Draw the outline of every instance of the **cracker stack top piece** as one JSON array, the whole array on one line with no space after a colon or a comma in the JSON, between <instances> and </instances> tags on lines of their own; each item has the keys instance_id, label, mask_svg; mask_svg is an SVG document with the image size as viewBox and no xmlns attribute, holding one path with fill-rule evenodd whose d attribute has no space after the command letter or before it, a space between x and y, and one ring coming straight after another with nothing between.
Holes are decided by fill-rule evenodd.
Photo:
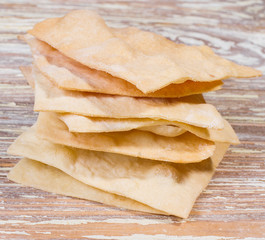
<instances>
[{"instance_id":1,"label":"cracker stack top piece","mask_svg":"<svg viewBox=\"0 0 265 240\"><path fill-rule=\"evenodd\" d=\"M71 12L60 18L53 18L45 20L35 25L33 29L28 32L37 38L47 43L68 57L73 59L93 69L104 71L114 76L125 80L131 83L144 93L148 93L153 92L167 86L172 83L180 84L188 80L199 82L209 82L232 77L250 77L259 76L261 72L249 67L241 66L217 56L208 46L188 46L181 44L177 44L159 35L134 28L120 28L122 29L108 27L102 18L97 14L93 12L85 10L78 10Z\"/></svg>"}]
</instances>

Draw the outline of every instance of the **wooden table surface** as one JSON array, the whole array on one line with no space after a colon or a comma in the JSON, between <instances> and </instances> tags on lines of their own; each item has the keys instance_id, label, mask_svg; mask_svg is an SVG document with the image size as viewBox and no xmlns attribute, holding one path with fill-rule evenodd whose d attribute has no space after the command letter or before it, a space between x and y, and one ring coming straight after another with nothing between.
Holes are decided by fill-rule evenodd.
<instances>
[{"instance_id":1,"label":"wooden table surface","mask_svg":"<svg viewBox=\"0 0 265 240\"><path fill-rule=\"evenodd\" d=\"M189 218L185 220L173 217L155 215L123 210L93 202L56 195L13 183L6 178L8 171L18 162L19 158L7 155L6 150L13 140L36 120L36 115L33 111L33 94L18 68L31 62L30 50L25 44L17 40L16 36L25 32L38 22L46 18L60 16L73 9L94 9L103 16L109 24L116 27L133 26L161 34L176 42L194 45L207 44L219 54L240 64L252 66L265 72L265 2L261 0L244 0L240 1L228 0L192 0L184 1L164 0L144 1L140 0L128 1L94 0L96 1L74 0L69 1L59 0L16 0L0 0L0 159L0 239L116 239L121 240L142 239L146 240L157 239L209 240L224 239L265 239L265 85L265 77L250 79L226 79L222 90L205 94L207 101L213 104L232 125L238 134L242 144L230 148L209 185L196 202Z\"/></svg>"}]
</instances>

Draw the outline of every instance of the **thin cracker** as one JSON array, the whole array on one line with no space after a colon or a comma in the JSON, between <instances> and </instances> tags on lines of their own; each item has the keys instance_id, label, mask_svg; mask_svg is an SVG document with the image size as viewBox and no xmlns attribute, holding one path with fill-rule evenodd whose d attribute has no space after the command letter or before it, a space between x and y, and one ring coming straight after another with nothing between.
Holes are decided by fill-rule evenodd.
<instances>
[{"instance_id":1,"label":"thin cracker","mask_svg":"<svg viewBox=\"0 0 265 240\"><path fill-rule=\"evenodd\" d=\"M181 83L187 80L198 81L215 81L230 77L249 77L260 76L261 72L252 68L238 65L217 55L208 46L187 46L183 44L177 44L159 35L150 32L142 31L136 28L110 28L97 13L86 10L78 10L70 12L63 17L59 18L50 18L36 24L33 29L28 31L32 35L57 49L65 55L93 69L104 71L112 75L128 81L145 93L153 92L167 86L172 83Z\"/></svg>"},{"instance_id":2,"label":"thin cracker","mask_svg":"<svg viewBox=\"0 0 265 240\"><path fill-rule=\"evenodd\" d=\"M93 187L129 198L145 204L151 207L167 213L185 218L187 217L197 197L206 186L210 180L214 172L216 167L221 160L228 146L227 144L218 144L217 149L213 157L199 163L187 164L172 164L161 162L135 158L114 154L81 150L51 143L42 139L37 136L33 128L20 136L10 147L8 152L12 154L18 155L37 160L41 162L57 168L78 180Z\"/></svg>"},{"instance_id":3,"label":"thin cracker","mask_svg":"<svg viewBox=\"0 0 265 240\"><path fill-rule=\"evenodd\" d=\"M179 136L186 131L177 126L170 125L170 122L165 121L161 121L141 119L124 119L98 118L94 118L86 117L78 115L70 114L57 114L58 118L64 122L67 126L70 132L115 132L128 131L134 129L151 132L161 136L174 137Z\"/></svg>"},{"instance_id":4,"label":"thin cracker","mask_svg":"<svg viewBox=\"0 0 265 240\"><path fill-rule=\"evenodd\" d=\"M157 210L141 203L128 198L107 192L90 186L79 181L67 174L60 170L56 168L31 159L24 158L10 171L8 175L8 179L21 184L54 193L98 202L112 206L138 211L159 214L167 214L167 213Z\"/></svg>"},{"instance_id":5,"label":"thin cracker","mask_svg":"<svg viewBox=\"0 0 265 240\"><path fill-rule=\"evenodd\" d=\"M221 130L224 126L223 119L214 106L210 104L203 103L204 101L201 95L194 95L182 98L167 99L163 98L138 98L122 96L117 96L101 94L84 93L73 91L62 90L57 88L44 76L34 67L35 91L35 100L34 111L49 111L65 113L70 113L87 116L94 117L121 118L141 118L162 119L172 121L177 121L201 127L216 128Z\"/></svg>"},{"instance_id":6,"label":"thin cracker","mask_svg":"<svg viewBox=\"0 0 265 240\"><path fill-rule=\"evenodd\" d=\"M215 144L210 141L202 139L190 133L185 133L177 137L167 137L161 136L144 131L134 130L126 132L104 133L73 133L69 132L67 126L52 113L40 113L38 119L36 126L37 126L37 131L40 136L52 142L77 148L122 154L126 155L156 160L182 163L197 162L201 161L213 155L215 148Z\"/></svg>"},{"instance_id":7,"label":"thin cracker","mask_svg":"<svg viewBox=\"0 0 265 240\"><path fill-rule=\"evenodd\" d=\"M75 115L71 114L66 114L62 119L67 125L70 130L74 132L99 132L122 131L127 131L136 128L140 126L153 126L158 124L169 124L177 126L187 131L191 132L201 138L216 142L223 142L233 144L238 144L240 143L237 136L229 123L223 118L224 125L224 129L218 129L197 127L197 126L186 124L181 122L160 120L144 119L123 119L101 118L93 118L82 116ZM35 84L31 74L31 67L22 67L21 69L23 73L31 84Z\"/></svg>"},{"instance_id":8,"label":"thin cracker","mask_svg":"<svg viewBox=\"0 0 265 240\"><path fill-rule=\"evenodd\" d=\"M201 138L216 142L223 142L233 144L240 144L237 136L230 124L224 119L224 128L220 130L216 129L208 128L202 128L186 124L179 122L173 122L161 120L141 119L124 119L102 118L94 118L82 116L71 114L58 114L58 118L60 118L68 127L69 131L74 132L109 132L128 131L134 129L138 129L147 130L144 128L153 127L154 133L166 136L180 135L178 131L188 131L196 135ZM177 128L169 129L170 126L175 127L179 127ZM158 130L163 130L159 132Z\"/></svg>"},{"instance_id":9,"label":"thin cracker","mask_svg":"<svg viewBox=\"0 0 265 240\"><path fill-rule=\"evenodd\" d=\"M129 96L142 97L155 97L159 98L164 97L166 98L181 97L220 89L222 85L222 81L204 82L195 82L189 80L179 84L171 84L164 88L152 93L145 94L138 89L132 84L126 81L111 75L105 72L90 68L72 59L65 56L44 42L37 39L28 34L26 35L20 36L20 38L27 42L31 48L34 59L34 63L43 75L50 79L56 86L62 89L68 90L103 93L108 94Z\"/></svg>"}]
</instances>

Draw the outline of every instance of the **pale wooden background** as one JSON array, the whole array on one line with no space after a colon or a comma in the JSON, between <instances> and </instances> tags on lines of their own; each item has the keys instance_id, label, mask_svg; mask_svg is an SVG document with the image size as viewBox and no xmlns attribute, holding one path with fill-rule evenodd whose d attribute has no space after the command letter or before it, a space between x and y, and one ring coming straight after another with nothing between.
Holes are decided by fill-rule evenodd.
<instances>
[{"instance_id":1,"label":"pale wooden background","mask_svg":"<svg viewBox=\"0 0 265 240\"><path fill-rule=\"evenodd\" d=\"M265 72L265 2L261 0L226 1L222 0L177 1L171 0L139 1L123 1L97 0L93 1L35 0L0 0L0 159L0 239L116 239L121 240L142 239L146 240L157 239L209 240L224 239L265 239L265 168L264 164L265 150L265 77L254 79L227 79L222 90L206 94L206 99L215 106L233 126L238 134L242 144L230 148L210 184L196 202L189 219L183 220L176 218L128 211L92 202L55 195L30 188L22 187L7 180L5 175L19 159L6 154L6 149L23 130L32 125L37 116L33 112L33 94L17 67L21 65L29 64L31 59L29 48L15 37L23 33L37 22L49 17L60 16L73 9L87 8L98 11L111 25L116 27L133 26L159 33L177 42L189 44L207 44L219 54L238 63L255 67Z\"/></svg>"}]
</instances>

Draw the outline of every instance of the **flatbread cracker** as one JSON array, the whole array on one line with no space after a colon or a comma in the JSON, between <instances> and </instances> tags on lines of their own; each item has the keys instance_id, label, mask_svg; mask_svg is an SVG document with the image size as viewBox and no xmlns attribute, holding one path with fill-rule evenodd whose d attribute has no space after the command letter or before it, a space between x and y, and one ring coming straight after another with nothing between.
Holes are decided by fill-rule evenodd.
<instances>
[{"instance_id":1,"label":"flatbread cracker","mask_svg":"<svg viewBox=\"0 0 265 240\"><path fill-rule=\"evenodd\" d=\"M56 168L42 163L37 161L24 158L10 171L8 175L8 179L21 184L54 193L88 200L95 201L116 207L145 212L159 214L167 214L167 213L157 210L141 203L125 197L114 194L95 188L83 183L68 175L62 171Z\"/></svg>"},{"instance_id":2,"label":"flatbread cracker","mask_svg":"<svg viewBox=\"0 0 265 240\"><path fill-rule=\"evenodd\" d=\"M174 125L191 132L196 135L204 139L216 142L223 142L233 144L238 144L240 143L237 136L229 123L223 118L224 128L219 130L220 129L206 128L198 127L180 122L172 121L145 119L123 119L101 118L92 118L81 116L70 114L66 114L70 116L68 116L68 121L62 120L67 124L68 128L75 132L90 132L94 128L98 128L97 132L109 132L111 127L115 131L124 131L133 129L137 126L150 126L158 123L163 124L169 124ZM34 79L32 78L31 71L31 67L21 68L21 69L27 80L33 84Z\"/></svg>"},{"instance_id":3,"label":"flatbread cracker","mask_svg":"<svg viewBox=\"0 0 265 240\"><path fill-rule=\"evenodd\" d=\"M155 97L159 98L164 97L164 98L181 97L220 89L222 85L222 81L204 82L194 82L189 80L179 84L172 84L153 93L144 94L132 84L126 81L111 75L105 72L90 68L72 59L65 56L55 49L50 46L46 43L35 38L28 34L19 37L30 45L34 60L34 63L43 75L48 78L58 87L65 90L70 90L101 93L119 95L141 97Z\"/></svg>"},{"instance_id":4,"label":"flatbread cracker","mask_svg":"<svg viewBox=\"0 0 265 240\"><path fill-rule=\"evenodd\" d=\"M206 186L210 180L214 172L216 167L221 160L229 144L218 144L214 156L199 163L187 164L174 164L135 158L122 155L106 153L77 149L55 144L37 137L32 127L30 130L22 134L10 147L8 151L9 153L36 160L59 169L78 180L93 187L132 199L164 212L184 218L188 217L190 211L197 197Z\"/></svg>"},{"instance_id":5,"label":"flatbread cracker","mask_svg":"<svg viewBox=\"0 0 265 240\"><path fill-rule=\"evenodd\" d=\"M92 118L70 114L65 114L69 116L62 119L67 125L69 129L74 132L91 132L92 129L97 129L96 132L109 132L111 127L115 131L125 131L130 130L143 125L146 126L150 126L158 123L163 124L169 124L173 125L178 126L182 129L191 132L201 138L216 142L221 142L233 144L238 144L240 143L236 134L230 124L224 119L224 128L219 130L220 129L206 128L198 127L183 123L174 121L174 122L162 120L142 119L123 119L101 118ZM22 73L26 76L28 80L32 85L34 80L31 74L31 68L27 67L26 68L22 67Z\"/></svg>"},{"instance_id":6,"label":"flatbread cracker","mask_svg":"<svg viewBox=\"0 0 265 240\"><path fill-rule=\"evenodd\" d=\"M70 12L63 17L47 19L35 25L33 29L28 31L32 35L57 49L65 55L91 68L103 71L132 83L134 85L144 93L153 92L167 86L172 83L182 83L187 80L198 81L214 81L224 79L230 77L251 77L260 76L261 72L252 68L238 65L217 55L208 46L187 46L183 44L177 44L157 34L130 27L128 28L110 28L97 13L86 10L77 10Z\"/></svg>"},{"instance_id":7,"label":"flatbread cracker","mask_svg":"<svg viewBox=\"0 0 265 240\"><path fill-rule=\"evenodd\" d=\"M34 67L35 91L35 98L34 111L49 111L65 113L70 113L87 116L94 117L121 118L139 118L162 119L172 121L177 121L201 127L221 129L224 127L223 119L214 106L209 104L203 103L204 101L201 95L194 95L182 98L167 99L163 98L139 98L120 96L107 95L103 94L84 93L73 91L68 91L59 89L56 87L44 76Z\"/></svg>"},{"instance_id":8,"label":"flatbread cracker","mask_svg":"<svg viewBox=\"0 0 265 240\"><path fill-rule=\"evenodd\" d=\"M182 134L186 131L177 126L170 125L170 122L164 121L160 121L144 119L122 119L100 118L94 118L86 117L78 115L70 114L57 114L58 118L64 122L67 126L70 132L115 132L128 131L134 129L151 132L161 136L174 137L178 136Z\"/></svg>"},{"instance_id":9,"label":"flatbread cracker","mask_svg":"<svg viewBox=\"0 0 265 240\"><path fill-rule=\"evenodd\" d=\"M224 128L220 130L216 129L208 128L202 128L178 122L173 122L162 120L140 119L123 119L101 118L93 118L71 114L57 114L59 119L63 121L71 132L109 132L128 131L134 129L148 130L145 128L152 127L153 132L157 134L166 136L171 137L174 135L176 136L188 131L196 135L201 138L216 142L224 142L232 144L238 144L240 143L236 134L230 124L224 119ZM171 125L173 125L174 129L170 129Z\"/></svg>"},{"instance_id":10,"label":"flatbread cracker","mask_svg":"<svg viewBox=\"0 0 265 240\"><path fill-rule=\"evenodd\" d=\"M62 144L73 147L90 150L108 152L149 159L164 161L181 163L198 162L203 160L213 155L215 148L214 142L202 139L188 132L176 137L167 137L161 136L144 131L134 130L126 132L104 133L73 133L69 132L67 126L52 113L40 113L36 124L38 133L41 137L58 144Z\"/></svg>"}]
</instances>

